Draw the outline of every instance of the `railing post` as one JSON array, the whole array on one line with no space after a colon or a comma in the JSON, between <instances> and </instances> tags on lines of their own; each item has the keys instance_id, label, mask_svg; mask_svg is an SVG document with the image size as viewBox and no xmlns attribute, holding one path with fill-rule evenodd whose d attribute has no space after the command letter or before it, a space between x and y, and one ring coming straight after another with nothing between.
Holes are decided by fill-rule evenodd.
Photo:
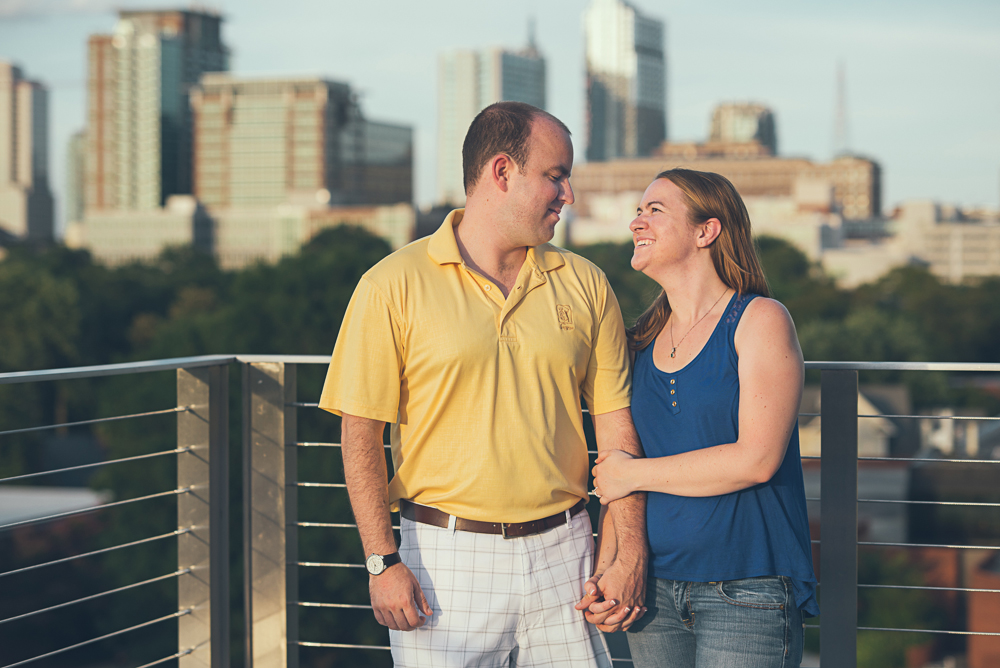
<instances>
[{"instance_id":1,"label":"railing post","mask_svg":"<svg viewBox=\"0 0 1000 668\"><path fill-rule=\"evenodd\" d=\"M858 405L858 371L823 370L821 380L821 575L820 664L826 668L857 668L857 569Z\"/></svg>"},{"instance_id":2,"label":"railing post","mask_svg":"<svg viewBox=\"0 0 1000 668\"><path fill-rule=\"evenodd\" d=\"M177 440L179 448L194 448L178 455L177 480L179 489L190 488L189 492L178 495L178 529L193 529L178 536L178 569L192 569L178 579L178 610L192 609L192 613L178 618L179 668L229 668L229 629L228 470L228 366L219 365L177 370L177 406L189 408L177 414Z\"/></svg>"},{"instance_id":3,"label":"railing post","mask_svg":"<svg viewBox=\"0 0 1000 668\"><path fill-rule=\"evenodd\" d=\"M289 405L296 400L296 365L280 363L248 363L243 366L243 390L244 534L246 654L246 668L298 668L298 611L287 603L298 599L298 562L297 519L297 487L296 407Z\"/></svg>"}]
</instances>

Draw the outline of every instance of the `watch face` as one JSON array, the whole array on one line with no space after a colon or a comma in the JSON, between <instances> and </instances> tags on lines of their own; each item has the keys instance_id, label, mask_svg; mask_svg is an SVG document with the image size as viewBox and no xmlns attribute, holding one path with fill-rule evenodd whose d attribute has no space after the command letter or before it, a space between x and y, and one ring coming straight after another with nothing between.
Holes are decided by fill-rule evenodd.
<instances>
[{"instance_id":1,"label":"watch face","mask_svg":"<svg viewBox=\"0 0 1000 668\"><path fill-rule=\"evenodd\" d=\"M378 575L386 569L381 555L373 554L366 559L366 567L369 573L373 575Z\"/></svg>"}]
</instances>

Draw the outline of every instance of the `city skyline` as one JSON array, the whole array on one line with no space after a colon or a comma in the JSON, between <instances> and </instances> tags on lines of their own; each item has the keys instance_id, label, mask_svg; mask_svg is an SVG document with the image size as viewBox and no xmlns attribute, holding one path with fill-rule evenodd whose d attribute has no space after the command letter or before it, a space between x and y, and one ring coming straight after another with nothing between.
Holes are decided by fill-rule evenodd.
<instances>
[{"instance_id":1,"label":"city skyline","mask_svg":"<svg viewBox=\"0 0 1000 668\"><path fill-rule=\"evenodd\" d=\"M708 8L634 3L641 11L666 23L669 91L668 122L672 141L704 140L711 109L721 101L757 101L775 110L782 153L824 160L833 154L837 62L845 63L851 149L879 160L884 168L887 211L904 199L925 198L971 206L998 206L1000 129L996 122L1000 93L994 83L1000 73L1000 7L977 0L942 9L929 2L887 3L875 8L853 1L835 8L802 7L786 2L771 2L751 9L730 2ZM221 3L224 39L233 49L232 71L241 75L260 74L293 75L314 73L349 83L362 91L369 115L415 125L417 204L430 204L435 191L436 61L441 51L523 43L528 18L535 17L538 45L549 61L549 109L573 130L578 163L583 161L586 134L582 15L586 1L551 3L541 7L514 1L506 13L441 1L438 15L428 16L425 9L397 2L379 10L356 6L349 15L338 15L336 8L313 2L291 3L277 16L260 2ZM63 226L66 150L70 135L84 125L86 35L107 31L114 21L111 3L88 0L41 0L30 3L0 0L0 58L13 60L50 88L50 160ZM153 3L135 2L129 8L149 7Z\"/></svg>"}]
</instances>

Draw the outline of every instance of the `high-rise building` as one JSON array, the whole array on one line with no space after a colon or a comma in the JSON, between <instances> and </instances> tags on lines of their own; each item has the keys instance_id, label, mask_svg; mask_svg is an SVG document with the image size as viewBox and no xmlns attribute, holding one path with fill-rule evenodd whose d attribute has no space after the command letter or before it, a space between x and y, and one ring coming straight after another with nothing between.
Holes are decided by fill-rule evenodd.
<instances>
[{"instance_id":1,"label":"high-rise building","mask_svg":"<svg viewBox=\"0 0 1000 668\"><path fill-rule=\"evenodd\" d=\"M638 9L623 0L592 0L584 15L587 86L587 161L600 161L650 155L667 137L666 108L666 72L663 22L643 15Z\"/></svg>"},{"instance_id":2,"label":"high-rise building","mask_svg":"<svg viewBox=\"0 0 1000 668\"><path fill-rule=\"evenodd\" d=\"M228 70L228 52L221 40L221 16L202 10L121 10L113 35L94 35L89 39L86 208L97 210L147 210L161 207L170 195L192 193L191 117L188 92L203 72Z\"/></svg>"},{"instance_id":3,"label":"high-rise building","mask_svg":"<svg viewBox=\"0 0 1000 668\"><path fill-rule=\"evenodd\" d=\"M349 85L313 77L245 78L219 73L205 74L191 93L195 132L194 153L194 191L200 202L212 209L239 207L266 207L280 204L351 205L394 204L412 201L412 128L366 120Z\"/></svg>"},{"instance_id":4,"label":"high-rise building","mask_svg":"<svg viewBox=\"0 0 1000 668\"><path fill-rule=\"evenodd\" d=\"M756 142L769 149L771 155L777 155L777 138L774 115L771 109L759 104L747 103L729 103L719 105L714 109L711 122L709 141L734 144Z\"/></svg>"},{"instance_id":5,"label":"high-rise building","mask_svg":"<svg viewBox=\"0 0 1000 668\"><path fill-rule=\"evenodd\" d=\"M25 78L20 68L8 62L0 62L0 232L19 240L47 241L53 238L53 200L48 181L48 93L43 84Z\"/></svg>"},{"instance_id":6,"label":"high-rise building","mask_svg":"<svg viewBox=\"0 0 1000 668\"><path fill-rule=\"evenodd\" d=\"M64 211L64 219L67 226L82 222L85 208L86 150L86 131L80 130L72 134L67 144L66 155L66 181Z\"/></svg>"},{"instance_id":7,"label":"high-rise building","mask_svg":"<svg viewBox=\"0 0 1000 668\"><path fill-rule=\"evenodd\" d=\"M482 109L496 101L519 101L544 109L546 104L546 64L531 37L527 49L517 51L495 48L478 51L458 51L441 54L439 58L438 81L438 142L437 201L458 204L465 202L462 161L462 148L465 136L471 122Z\"/></svg>"}]
</instances>

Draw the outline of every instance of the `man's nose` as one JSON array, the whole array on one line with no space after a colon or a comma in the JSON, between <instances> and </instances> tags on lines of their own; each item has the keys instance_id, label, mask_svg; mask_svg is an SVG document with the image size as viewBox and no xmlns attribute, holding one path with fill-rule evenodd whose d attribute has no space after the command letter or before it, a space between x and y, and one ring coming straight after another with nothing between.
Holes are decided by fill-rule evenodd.
<instances>
[{"instance_id":1,"label":"man's nose","mask_svg":"<svg viewBox=\"0 0 1000 668\"><path fill-rule=\"evenodd\" d=\"M638 214L629 225L629 229L633 232L637 231L645 227L643 219L641 214Z\"/></svg>"},{"instance_id":2,"label":"man's nose","mask_svg":"<svg viewBox=\"0 0 1000 668\"><path fill-rule=\"evenodd\" d=\"M572 205L575 201L574 194L569 179L564 180L563 192L560 195L560 199L566 204Z\"/></svg>"}]
</instances>

